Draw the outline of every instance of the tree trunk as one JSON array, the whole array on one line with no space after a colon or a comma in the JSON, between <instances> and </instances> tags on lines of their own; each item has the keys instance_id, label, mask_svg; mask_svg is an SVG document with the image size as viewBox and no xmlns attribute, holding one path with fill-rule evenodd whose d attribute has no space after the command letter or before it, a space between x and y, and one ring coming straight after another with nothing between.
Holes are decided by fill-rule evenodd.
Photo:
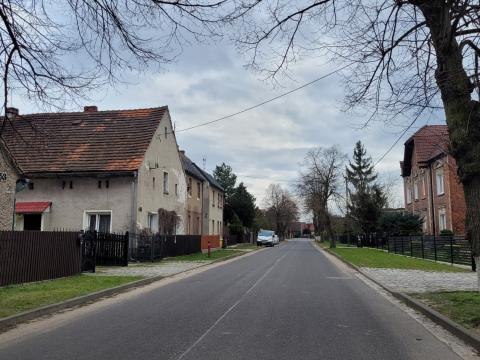
<instances>
[{"instance_id":1,"label":"tree trunk","mask_svg":"<svg viewBox=\"0 0 480 360\"><path fill-rule=\"evenodd\" d=\"M326 227L327 233L330 239L330 248L336 248L336 242L331 224L331 219L329 214L327 210L327 212L325 216Z\"/></svg>"},{"instance_id":2,"label":"tree trunk","mask_svg":"<svg viewBox=\"0 0 480 360\"><path fill-rule=\"evenodd\" d=\"M453 33L452 21L448 6L442 1L425 0L423 1L410 1L414 4L418 5L424 16L431 33L434 48L436 52L437 68L435 75L437 84L441 92L449 133L451 153L456 160L458 168L458 173L464 189L467 211L467 220L466 225L467 233L472 245L473 255L477 260L480 256L480 203L480 103L471 99L474 86L469 79L463 65L463 58L461 49Z\"/></svg>"}]
</instances>

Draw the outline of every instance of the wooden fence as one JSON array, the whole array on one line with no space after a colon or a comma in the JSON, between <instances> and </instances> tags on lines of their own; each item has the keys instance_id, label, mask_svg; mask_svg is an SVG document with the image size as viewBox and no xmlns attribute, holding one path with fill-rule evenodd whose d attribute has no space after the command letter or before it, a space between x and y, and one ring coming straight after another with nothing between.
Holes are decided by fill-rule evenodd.
<instances>
[{"instance_id":1,"label":"wooden fence","mask_svg":"<svg viewBox=\"0 0 480 360\"><path fill-rule=\"evenodd\" d=\"M75 275L81 273L81 250L79 232L51 232L29 231L16 232L14 231L0 231L0 286L44 280Z\"/></svg>"}]
</instances>

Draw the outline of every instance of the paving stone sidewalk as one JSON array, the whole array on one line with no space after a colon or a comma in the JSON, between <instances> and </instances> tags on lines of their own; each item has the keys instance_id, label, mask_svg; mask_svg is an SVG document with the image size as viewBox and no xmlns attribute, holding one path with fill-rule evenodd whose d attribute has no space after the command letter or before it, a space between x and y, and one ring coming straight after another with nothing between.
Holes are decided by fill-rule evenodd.
<instances>
[{"instance_id":1,"label":"paving stone sidewalk","mask_svg":"<svg viewBox=\"0 0 480 360\"><path fill-rule=\"evenodd\" d=\"M370 268L362 267L361 269L376 280L395 291L409 293L417 293L439 291L450 291L473 290L477 290L477 277L476 273L470 272L459 273L441 272L435 272L416 270L388 269Z\"/></svg>"},{"instance_id":2,"label":"paving stone sidewalk","mask_svg":"<svg viewBox=\"0 0 480 360\"><path fill-rule=\"evenodd\" d=\"M160 276L168 276L172 275L199 267L203 265L212 263L214 261L180 261L176 262L172 261L166 261L155 264L149 264L147 263L138 265L136 264L131 264L127 267L97 267L97 271L94 275L126 276L141 276L145 277Z\"/></svg>"}]
</instances>

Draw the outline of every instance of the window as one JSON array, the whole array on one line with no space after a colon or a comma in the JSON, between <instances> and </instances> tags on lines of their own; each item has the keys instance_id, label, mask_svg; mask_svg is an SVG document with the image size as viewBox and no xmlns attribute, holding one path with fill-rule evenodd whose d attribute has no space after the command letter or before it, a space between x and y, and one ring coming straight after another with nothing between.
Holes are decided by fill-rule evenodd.
<instances>
[{"instance_id":1,"label":"window","mask_svg":"<svg viewBox=\"0 0 480 360\"><path fill-rule=\"evenodd\" d=\"M153 189L155 189L155 185L156 181L155 177L153 177L152 182Z\"/></svg>"},{"instance_id":2,"label":"window","mask_svg":"<svg viewBox=\"0 0 480 360\"><path fill-rule=\"evenodd\" d=\"M415 180L414 183L414 199L417 200L419 199L419 193L418 180Z\"/></svg>"},{"instance_id":3,"label":"window","mask_svg":"<svg viewBox=\"0 0 480 360\"><path fill-rule=\"evenodd\" d=\"M62 189L65 189L66 185L66 181L62 181Z\"/></svg>"},{"instance_id":4,"label":"window","mask_svg":"<svg viewBox=\"0 0 480 360\"><path fill-rule=\"evenodd\" d=\"M28 186L29 190L34 190L34 184L35 183L31 182L27 184L29 185Z\"/></svg>"},{"instance_id":5,"label":"window","mask_svg":"<svg viewBox=\"0 0 480 360\"><path fill-rule=\"evenodd\" d=\"M168 130L166 126L164 129L164 134L166 140L167 138Z\"/></svg>"},{"instance_id":6,"label":"window","mask_svg":"<svg viewBox=\"0 0 480 360\"><path fill-rule=\"evenodd\" d=\"M436 169L436 179L437 195L440 195L444 194L444 175L443 168L440 168Z\"/></svg>"},{"instance_id":7,"label":"window","mask_svg":"<svg viewBox=\"0 0 480 360\"><path fill-rule=\"evenodd\" d=\"M215 233L215 222L216 221L212 220L212 235L216 234Z\"/></svg>"},{"instance_id":8,"label":"window","mask_svg":"<svg viewBox=\"0 0 480 360\"><path fill-rule=\"evenodd\" d=\"M212 190L212 207L215 207L215 192L216 191Z\"/></svg>"},{"instance_id":9,"label":"window","mask_svg":"<svg viewBox=\"0 0 480 360\"><path fill-rule=\"evenodd\" d=\"M175 195L178 196L178 184L175 184Z\"/></svg>"},{"instance_id":10,"label":"window","mask_svg":"<svg viewBox=\"0 0 480 360\"><path fill-rule=\"evenodd\" d=\"M94 211L90 211L86 213L87 222L85 228L86 230L95 231L103 233L107 233L111 232L111 211L104 211L98 212Z\"/></svg>"},{"instance_id":11,"label":"window","mask_svg":"<svg viewBox=\"0 0 480 360\"><path fill-rule=\"evenodd\" d=\"M149 230L153 233L158 233L158 214L156 213L149 213L148 216L148 226Z\"/></svg>"},{"instance_id":12,"label":"window","mask_svg":"<svg viewBox=\"0 0 480 360\"><path fill-rule=\"evenodd\" d=\"M105 187L108 188L109 188L109 180L106 180L105 183Z\"/></svg>"},{"instance_id":13,"label":"window","mask_svg":"<svg viewBox=\"0 0 480 360\"><path fill-rule=\"evenodd\" d=\"M192 179L190 176L188 179L187 192L189 197L193 196L192 195Z\"/></svg>"},{"instance_id":14,"label":"window","mask_svg":"<svg viewBox=\"0 0 480 360\"><path fill-rule=\"evenodd\" d=\"M222 207L221 198L222 200L222 195L219 193L218 192L218 197L217 202L218 208L221 208Z\"/></svg>"},{"instance_id":15,"label":"window","mask_svg":"<svg viewBox=\"0 0 480 360\"><path fill-rule=\"evenodd\" d=\"M439 230L441 231L447 229L446 213L445 208L441 208L439 211Z\"/></svg>"},{"instance_id":16,"label":"window","mask_svg":"<svg viewBox=\"0 0 480 360\"><path fill-rule=\"evenodd\" d=\"M69 184L69 188L72 189L73 189L73 181L70 181Z\"/></svg>"},{"instance_id":17,"label":"window","mask_svg":"<svg viewBox=\"0 0 480 360\"><path fill-rule=\"evenodd\" d=\"M411 189L410 185L407 185L406 188L406 198L407 204L410 204L412 202L412 198Z\"/></svg>"},{"instance_id":18,"label":"window","mask_svg":"<svg viewBox=\"0 0 480 360\"><path fill-rule=\"evenodd\" d=\"M425 176L422 176L422 198L425 198L426 196L426 183Z\"/></svg>"},{"instance_id":19,"label":"window","mask_svg":"<svg viewBox=\"0 0 480 360\"><path fill-rule=\"evenodd\" d=\"M197 182L197 199L198 201L201 197L201 186L200 182Z\"/></svg>"},{"instance_id":20,"label":"window","mask_svg":"<svg viewBox=\"0 0 480 360\"><path fill-rule=\"evenodd\" d=\"M163 175L163 192L164 194L168 194L169 192L169 180L168 175L170 175L166 172L164 172Z\"/></svg>"},{"instance_id":21,"label":"window","mask_svg":"<svg viewBox=\"0 0 480 360\"><path fill-rule=\"evenodd\" d=\"M102 187L102 181L98 181L98 188L101 189Z\"/></svg>"}]
</instances>

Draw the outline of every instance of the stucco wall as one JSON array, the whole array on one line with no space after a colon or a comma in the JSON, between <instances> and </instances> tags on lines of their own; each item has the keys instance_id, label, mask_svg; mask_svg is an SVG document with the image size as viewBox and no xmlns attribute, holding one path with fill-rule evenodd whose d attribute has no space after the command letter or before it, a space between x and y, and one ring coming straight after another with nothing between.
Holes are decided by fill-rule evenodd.
<instances>
[{"instance_id":1,"label":"stucco wall","mask_svg":"<svg viewBox=\"0 0 480 360\"><path fill-rule=\"evenodd\" d=\"M136 221L138 229L148 228L148 213L157 213L160 208L170 211L174 211L180 216L181 221L177 229L177 234L185 234L185 228L186 208L187 190L186 179L181 162L175 137L172 133L172 127L168 112L161 121L159 126L145 155L145 159L138 173L138 190L137 217ZM163 184L164 172L168 173L168 194L164 194ZM175 190L175 185L177 185L177 193ZM165 129L168 134L165 136Z\"/></svg>"},{"instance_id":2,"label":"stucco wall","mask_svg":"<svg viewBox=\"0 0 480 360\"><path fill-rule=\"evenodd\" d=\"M16 182L18 178L18 174L14 170L11 164L7 159L5 155L0 148L0 173L2 173L0 179L0 230L11 230L12 228L14 194ZM4 174L7 177L4 180Z\"/></svg>"},{"instance_id":3,"label":"stucco wall","mask_svg":"<svg viewBox=\"0 0 480 360\"><path fill-rule=\"evenodd\" d=\"M17 194L17 201L52 201L50 212L44 213L43 230L65 229L74 230L80 230L84 228L85 211L96 210L111 211L111 222L112 232L121 232L130 231L132 202L132 185L133 177L114 177L110 178L78 177L77 178L49 179L40 179L30 178L34 185L33 190L27 189ZM98 187L98 181L102 181L102 188ZM74 187L70 190L70 181ZM106 180L110 181L107 189Z\"/></svg>"},{"instance_id":4,"label":"stucco wall","mask_svg":"<svg viewBox=\"0 0 480 360\"><path fill-rule=\"evenodd\" d=\"M187 234L198 235L203 234L202 230L203 226L202 215L203 184L203 181L192 176L187 174L187 185L190 178L192 184L191 195L187 195L187 206L186 217L185 230ZM198 183L200 187L200 194L198 194Z\"/></svg>"}]
</instances>

